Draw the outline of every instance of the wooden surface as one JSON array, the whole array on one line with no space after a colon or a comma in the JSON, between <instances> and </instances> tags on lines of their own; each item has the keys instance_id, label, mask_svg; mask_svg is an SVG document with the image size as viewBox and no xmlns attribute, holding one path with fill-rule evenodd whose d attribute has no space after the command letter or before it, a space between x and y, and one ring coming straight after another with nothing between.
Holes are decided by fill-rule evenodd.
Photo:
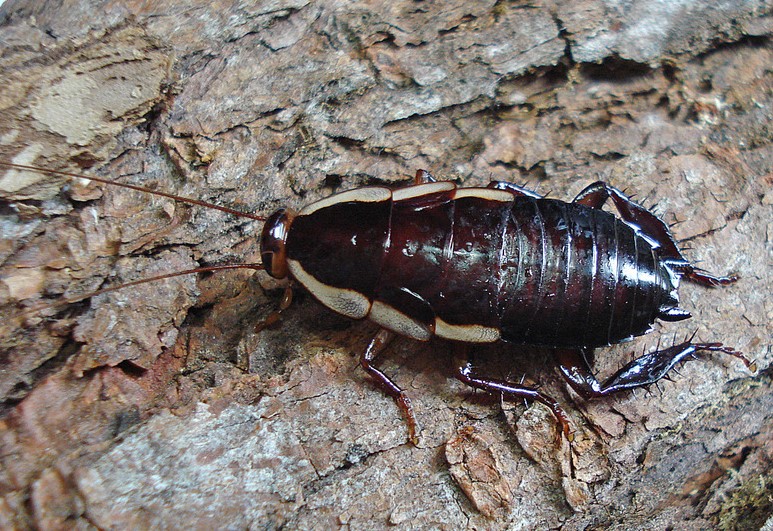
<instances>
[{"instance_id":1,"label":"wooden surface","mask_svg":"<svg viewBox=\"0 0 773 531\"><path fill-rule=\"evenodd\" d=\"M770 129L773 94L770 3L634 2L399 2L367 4L300 0L281 3L177 2L6 2L1 9L0 160L89 172L263 214L285 205L296 208L334 192L374 183L405 184L419 167L469 186L495 179L523 182L566 201L597 178L627 190L670 222L690 258L714 273L738 272L742 280L722 290L683 285L680 298L694 319L658 326L652 335L596 352L595 369L607 375L638 352L689 335L734 346L759 362L756 375L728 356L691 362L660 387L585 404L561 382L549 351L507 344L475 349L480 368L492 376L537 381L564 405L578 434L573 446L555 444L555 420L541 405L500 404L498 398L473 393L451 377L452 344L397 340L380 364L412 396L421 428L419 446L409 446L400 412L358 369L357 358L377 329L371 324L346 321L301 294L279 328L255 333L255 326L280 302L282 285L264 275L236 272L153 283L30 315L23 308L170 271L217 263L259 260L259 223L139 194L27 173L0 170L2 346L0 374L0 528L295 528L598 529L759 529L773 515L773 417L771 331L773 160Z\"/></svg>"}]
</instances>

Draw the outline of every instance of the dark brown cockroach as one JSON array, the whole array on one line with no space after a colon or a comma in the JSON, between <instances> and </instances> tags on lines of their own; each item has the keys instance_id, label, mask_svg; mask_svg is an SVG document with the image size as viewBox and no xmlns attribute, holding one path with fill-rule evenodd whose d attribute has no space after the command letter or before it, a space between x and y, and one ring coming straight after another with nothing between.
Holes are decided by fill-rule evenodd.
<instances>
[{"instance_id":1,"label":"dark brown cockroach","mask_svg":"<svg viewBox=\"0 0 773 531\"><path fill-rule=\"evenodd\" d=\"M416 442L416 424L409 397L372 363L396 334L425 342L435 336L463 343L509 342L554 348L561 373L572 388L584 398L594 398L655 383L681 362L691 359L698 351L721 352L737 357L754 371L754 365L740 353L719 343L685 342L638 356L602 384L594 377L586 361L594 348L623 342L650 331L655 320L678 321L691 316L678 306L677 289L682 278L707 286L728 285L737 278L715 276L693 266L682 256L666 224L604 181L591 184L571 202L548 199L512 183L497 181L484 188L460 188L450 182L437 182L427 171L418 171L414 185L395 190L384 187L364 187L328 197L298 211L280 209L266 219L261 238L263 269L274 278L294 280L330 309L352 319L369 319L382 327L360 358L361 366L398 403L407 418L410 440ZM568 440L572 438L567 416L556 401L533 387L477 375L470 361L461 361L454 376L469 386L509 397L536 400L551 408ZM272 323L291 301L289 288L278 311L266 320ZM601 209L610 198L621 217ZM254 264L208 267L196 271L235 267L259 268ZM206 206L210 204L169 195L166 196Z\"/></svg>"}]
</instances>

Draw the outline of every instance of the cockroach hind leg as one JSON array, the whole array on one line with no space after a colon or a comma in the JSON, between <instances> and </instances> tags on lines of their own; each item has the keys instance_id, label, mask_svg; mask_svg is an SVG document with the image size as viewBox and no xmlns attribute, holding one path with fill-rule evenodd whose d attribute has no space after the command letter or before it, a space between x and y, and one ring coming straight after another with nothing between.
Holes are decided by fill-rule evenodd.
<instances>
[{"instance_id":1,"label":"cockroach hind leg","mask_svg":"<svg viewBox=\"0 0 773 531\"><path fill-rule=\"evenodd\" d=\"M685 259L667 225L648 209L633 201L632 197L602 181L597 181L587 187L577 195L573 202L593 208L600 209L607 200L611 198L623 221L636 231L644 235L657 246L659 256L662 262L673 271L691 281L706 286L713 287L727 285L737 281L738 277L734 275L722 276L716 276L696 267Z\"/></svg>"},{"instance_id":2,"label":"cockroach hind leg","mask_svg":"<svg viewBox=\"0 0 773 531\"><path fill-rule=\"evenodd\" d=\"M388 395L392 397L398 406L402 411L407 423L408 429L408 441L416 447L419 441L417 435L418 427L411 401L404 391L379 369L372 364L374 360L389 344L396 335L392 332L382 328L371 341L360 359L360 365L364 369L377 385L383 389Z\"/></svg>"},{"instance_id":3,"label":"cockroach hind leg","mask_svg":"<svg viewBox=\"0 0 773 531\"><path fill-rule=\"evenodd\" d=\"M661 258L685 261L677 247L676 243L666 224L647 209L632 200L633 195L629 196L622 191L602 181L598 181L588 186L577 195L573 202L592 208L601 209L605 202L611 198L622 220L634 230L646 236L648 240L652 241L658 249Z\"/></svg>"},{"instance_id":4,"label":"cockroach hind leg","mask_svg":"<svg viewBox=\"0 0 773 531\"><path fill-rule=\"evenodd\" d=\"M736 282L740 278L736 275L732 274L725 276L720 276L714 275L704 270L697 268L690 264L682 265L678 270L681 275L689 281L709 287L715 287L728 285Z\"/></svg>"},{"instance_id":5,"label":"cockroach hind leg","mask_svg":"<svg viewBox=\"0 0 773 531\"><path fill-rule=\"evenodd\" d=\"M678 364L696 358L695 354L700 351L717 352L728 354L741 360L752 372L757 366L741 353L730 347L726 347L719 343L693 343L689 340L661 350L655 350L637 357L618 371L602 384L600 384L578 352L571 349L560 349L556 351L561 373L572 388L586 400L653 384L663 378Z\"/></svg>"},{"instance_id":6,"label":"cockroach hind leg","mask_svg":"<svg viewBox=\"0 0 773 531\"><path fill-rule=\"evenodd\" d=\"M757 365L755 360L748 358L741 352L734 349L734 348L725 346L721 343L697 343L692 345L696 352L699 351L718 352L730 355L738 359L753 373L757 373Z\"/></svg>"}]
</instances>

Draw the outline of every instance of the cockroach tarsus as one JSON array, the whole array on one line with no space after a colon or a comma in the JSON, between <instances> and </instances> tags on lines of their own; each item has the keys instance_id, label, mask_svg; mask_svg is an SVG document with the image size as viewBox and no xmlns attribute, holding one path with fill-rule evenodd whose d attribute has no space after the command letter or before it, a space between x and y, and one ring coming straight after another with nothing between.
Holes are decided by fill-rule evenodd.
<instances>
[{"instance_id":1,"label":"cockroach tarsus","mask_svg":"<svg viewBox=\"0 0 773 531\"><path fill-rule=\"evenodd\" d=\"M461 188L449 181L436 181L428 171L418 170L413 185L394 190L378 186L353 189L310 204L298 211L282 208L266 218L192 199L83 175L0 162L2 166L83 178L139 190L265 222L260 239L262 263L211 266L133 282L129 286L181 274L235 268L264 269L270 276L300 284L324 305L347 318L372 320L381 327L360 357L360 366L396 402L406 417L410 442L417 443L417 423L408 395L373 363L397 334L424 342L436 336L463 344L504 342L553 348L561 375L582 398L590 399L653 384L700 351L730 354L756 372L756 365L739 352L718 342L698 343L691 338L667 348L653 350L634 359L602 383L595 378L587 361L594 348L620 343L649 332L655 320L679 321L690 317L690 313L678 307L678 289L681 278L709 287L729 285L737 278L716 276L692 265L682 255L669 229L660 219L616 188L601 181L589 185L571 202L549 199L516 184L496 180L483 188ZM458 359L454 376L467 386L508 397L538 401L551 409L568 441L573 439L569 419L558 402L535 387L479 375L469 359ZM278 310L268 315L258 328L275 324L292 302L292 288L287 287ZM601 209L610 199L620 217Z\"/></svg>"}]
</instances>

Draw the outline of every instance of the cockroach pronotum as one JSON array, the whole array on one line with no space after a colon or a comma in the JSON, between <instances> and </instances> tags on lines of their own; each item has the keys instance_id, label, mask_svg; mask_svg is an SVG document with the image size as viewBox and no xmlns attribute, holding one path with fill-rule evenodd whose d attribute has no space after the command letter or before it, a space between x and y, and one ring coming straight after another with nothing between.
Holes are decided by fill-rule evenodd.
<instances>
[{"instance_id":1,"label":"cockroach pronotum","mask_svg":"<svg viewBox=\"0 0 773 531\"><path fill-rule=\"evenodd\" d=\"M372 363L396 334L426 342L434 336L462 343L489 343L498 341L547 347L555 350L561 375L580 396L589 399L655 383L679 363L691 359L697 351L722 352L738 358L754 372L757 367L741 353L720 343L685 342L641 355L600 384L586 363L593 348L624 342L649 332L655 320L674 321L690 318L690 313L678 307L677 289L682 278L708 287L735 283L736 276L716 276L697 268L683 257L666 223L617 189L599 180L585 188L571 203L544 197L510 182L496 181L482 188L462 188L449 181L436 181L428 171L418 170L413 184L396 190L378 186L358 188L309 204L298 212L283 208L265 218L170 194L160 195L265 221L261 239L262 264L237 264L196 269L202 271L241 267L263 269L275 279L291 278L331 310L353 319L369 319L382 327L359 358L362 367L397 403L406 416L410 441L417 442L416 422L408 395ZM530 386L477 375L468 360L458 362L454 376L469 386L508 397L535 400L550 408L568 440L572 439L568 418L556 400ZM4 166L90 179L104 183L156 192L102 179L1 162ZM278 311L269 316L265 322L274 322L292 300L289 287ZM620 217L601 209L610 198Z\"/></svg>"}]
</instances>

